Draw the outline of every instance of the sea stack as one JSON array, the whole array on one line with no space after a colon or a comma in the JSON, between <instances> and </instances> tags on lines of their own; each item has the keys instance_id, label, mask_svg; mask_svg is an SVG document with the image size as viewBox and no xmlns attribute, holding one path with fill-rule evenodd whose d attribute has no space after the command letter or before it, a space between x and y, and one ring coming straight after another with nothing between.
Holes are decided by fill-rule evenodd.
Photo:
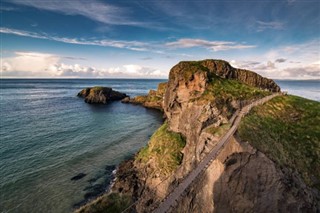
<instances>
[{"instance_id":1,"label":"sea stack","mask_svg":"<svg viewBox=\"0 0 320 213\"><path fill-rule=\"evenodd\" d=\"M116 91L109 87L105 87L95 86L97 87L86 88L80 91L77 96L84 98L85 98L85 102L91 104L106 104L111 101L120 100L125 99L123 98L129 97L124 93L123 93Z\"/></svg>"}]
</instances>

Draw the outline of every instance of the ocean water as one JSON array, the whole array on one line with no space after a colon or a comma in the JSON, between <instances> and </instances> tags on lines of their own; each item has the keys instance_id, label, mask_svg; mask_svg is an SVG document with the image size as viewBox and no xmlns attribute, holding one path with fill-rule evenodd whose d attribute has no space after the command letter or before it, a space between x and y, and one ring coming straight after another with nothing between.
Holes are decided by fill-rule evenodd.
<instances>
[{"instance_id":1,"label":"ocean water","mask_svg":"<svg viewBox=\"0 0 320 213\"><path fill-rule=\"evenodd\" d=\"M83 99L76 97L77 93L83 88L97 85L108 86L132 96L145 94L151 89L155 89L162 80L78 80L72 80L0 79L0 87L0 175L0 212L71 212L73 207L103 189L107 188L112 176L112 172L121 161L131 156L147 143L150 136L162 124L162 113L139 106L114 102L107 105L91 105L84 103ZM283 90L293 94L320 101L320 81L294 81L276 80ZM80 173L86 173L85 177L75 182L70 179Z\"/></svg>"},{"instance_id":2,"label":"ocean water","mask_svg":"<svg viewBox=\"0 0 320 213\"><path fill-rule=\"evenodd\" d=\"M156 89L158 83L164 80L37 80L33 79L25 80L19 80L1 79L0 104L1 113L0 132L0 212L71 212L74 205L89 197L97 191L106 188L110 181L112 170L122 161L131 156L147 143L150 136L162 124L162 112L138 106L116 102L106 105L89 105L75 95L83 88L97 85L108 86L132 96L145 94L151 89ZM76 181L69 180L79 173L86 173L85 177Z\"/></svg>"},{"instance_id":3,"label":"ocean water","mask_svg":"<svg viewBox=\"0 0 320 213\"><path fill-rule=\"evenodd\" d=\"M290 94L299 96L307 98L313 100L320 101L320 80L275 80L278 85L280 86L282 91L286 91Z\"/></svg>"}]
</instances>

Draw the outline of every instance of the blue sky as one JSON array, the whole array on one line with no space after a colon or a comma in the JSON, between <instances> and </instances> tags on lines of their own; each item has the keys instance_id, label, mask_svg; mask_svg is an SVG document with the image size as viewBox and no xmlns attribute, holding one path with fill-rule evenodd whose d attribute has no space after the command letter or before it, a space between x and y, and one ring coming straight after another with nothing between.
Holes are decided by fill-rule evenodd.
<instances>
[{"instance_id":1,"label":"blue sky","mask_svg":"<svg viewBox=\"0 0 320 213\"><path fill-rule=\"evenodd\" d=\"M253 70L265 76L278 79L311 79L320 78L320 0L274 0L270 1L250 0L214 1L170 0L112 0L108 1L98 0L50 0L1 0L1 77L85 78L167 78L170 68L181 60L197 60L209 58L226 60L236 67Z\"/></svg>"}]
</instances>

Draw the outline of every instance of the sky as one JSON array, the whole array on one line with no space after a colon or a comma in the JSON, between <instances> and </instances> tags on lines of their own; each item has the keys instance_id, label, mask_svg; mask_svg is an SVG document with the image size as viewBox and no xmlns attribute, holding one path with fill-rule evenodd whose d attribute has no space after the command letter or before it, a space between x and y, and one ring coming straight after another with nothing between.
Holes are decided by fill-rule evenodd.
<instances>
[{"instance_id":1,"label":"sky","mask_svg":"<svg viewBox=\"0 0 320 213\"><path fill-rule=\"evenodd\" d=\"M167 78L171 68L180 61L211 59L222 59L230 62L234 67L252 70L266 77L277 79L320 79L320 0L172 0L36 0L1 0L0 14L1 18L0 34L1 38L1 78Z\"/></svg>"}]
</instances>

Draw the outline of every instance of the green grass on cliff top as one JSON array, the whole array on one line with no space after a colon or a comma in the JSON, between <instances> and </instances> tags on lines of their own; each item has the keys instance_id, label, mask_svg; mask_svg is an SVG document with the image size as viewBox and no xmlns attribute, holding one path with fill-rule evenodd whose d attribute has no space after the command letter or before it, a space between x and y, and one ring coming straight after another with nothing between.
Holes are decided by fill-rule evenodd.
<instances>
[{"instance_id":1,"label":"green grass on cliff top","mask_svg":"<svg viewBox=\"0 0 320 213\"><path fill-rule=\"evenodd\" d=\"M267 96L271 94L271 92L254 87L247 85L236 80L230 79L226 79L216 76L214 76L209 83L208 87L203 96L210 99L210 97L212 98L221 99L228 100L226 99L237 100L247 100L258 99Z\"/></svg>"},{"instance_id":2,"label":"green grass on cliff top","mask_svg":"<svg viewBox=\"0 0 320 213\"><path fill-rule=\"evenodd\" d=\"M102 90L106 87L100 86L96 86L92 87L92 90L98 91L101 90Z\"/></svg>"},{"instance_id":3,"label":"green grass on cliff top","mask_svg":"<svg viewBox=\"0 0 320 213\"><path fill-rule=\"evenodd\" d=\"M199 100L203 100L211 102L215 100L224 104L228 99L230 101L235 100L249 100L258 99L267 96L271 94L271 92L239 82L238 80L232 79L227 79L223 78L211 73L207 83L206 91L202 95L202 96L195 99ZM204 72L209 72L208 68L203 66L201 61L195 61L191 62L187 62L189 66L183 74L186 81L189 81L195 73Z\"/></svg>"},{"instance_id":4,"label":"green grass on cliff top","mask_svg":"<svg viewBox=\"0 0 320 213\"><path fill-rule=\"evenodd\" d=\"M249 142L256 148L264 153L282 167L288 167L299 172L308 185L316 187L320 189L320 117L320 103L315 101L308 100L303 98L289 95L291 96L280 96L275 98L263 105L253 108L250 113L242 121L239 127L238 133L241 139Z\"/></svg>"},{"instance_id":5,"label":"green grass on cliff top","mask_svg":"<svg viewBox=\"0 0 320 213\"><path fill-rule=\"evenodd\" d=\"M136 161L137 160L144 164L149 164L151 169L155 172L158 172L162 176L168 176L181 164L183 156L181 152L185 145L185 140L180 134L169 131L167 123L164 123L152 136L147 146L141 149L136 157Z\"/></svg>"}]
</instances>

